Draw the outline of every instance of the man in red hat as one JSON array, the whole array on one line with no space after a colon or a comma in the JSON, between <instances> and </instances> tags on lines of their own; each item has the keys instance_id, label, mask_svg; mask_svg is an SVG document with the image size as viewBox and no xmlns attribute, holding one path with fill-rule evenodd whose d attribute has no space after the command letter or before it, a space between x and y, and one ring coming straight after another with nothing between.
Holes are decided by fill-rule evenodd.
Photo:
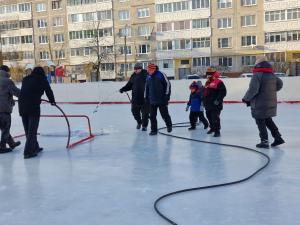
<instances>
[{"instance_id":1,"label":"man in red hat","mask_svg":"<svg viewBox=\"0 0 300 225\"><path fill-rule=\"evenodd\" d=\"M209 67L206 73L208 79L205 85L204 98L204 105L206 110L206 114L210 124L210 130L206 133L210 134L214 133L214 137L219 137L220 135L221 124L220 123L220 115L223 108L223 100L227 93L226 88L223 82L219 79L220 77L220 73L214 69Z\"/></svg>"},{"instance_id":2,"label":"man in red hat","mask_svg":"<svg viewBox=\"0 0 300 225\"><path fill-rule=\"evenodd\" d=\"M159 109L161 115L166 124L168 132L172 132L172 121L168 111L168 103L170 99L171 91L171 85L165 74L164 74L158 70L158 66L154 64L148 64L148 73L149 75L146 82L146 88L145 95L146 99L150 104L150 112L151 130L150 135L157 135L157 118L156 120L157 114L157 110Z\"/></svg>"}]
</instances>

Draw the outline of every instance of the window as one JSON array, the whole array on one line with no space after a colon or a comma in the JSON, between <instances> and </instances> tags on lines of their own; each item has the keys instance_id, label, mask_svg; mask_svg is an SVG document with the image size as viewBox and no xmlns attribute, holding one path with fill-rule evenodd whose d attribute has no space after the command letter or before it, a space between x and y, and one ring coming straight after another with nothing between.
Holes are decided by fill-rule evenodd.
<instances>
[{"instance_id":1,"label":"window","mask_svg":"<svg viewBox=\"0 0 300 225\"><path fill-rule=\"evenodd\" d=\"M210 0L192 0L192 9L207 8L211 7L210 6Z\"/></svg>"},{"instance_id":2,"label":"window","mask_svg":"<svg viewBox=\"0 0 300 225\"><path fill-rule=\"evenodd\" d=\"M158 42L157 47L159 51L173 50L172 49L172 41L160 41L162 42Z\"/></svg>"},{"instance_id":3,"label":"window","mask_svg":"<svg viewBox=\"0 0 300 225\"><path fill-rule=\"evenodd\" d=\"M62 1L60 0L55 0L57 1L52 1L52 10L62 9Z\"/></svg>"},{"instance_id":4,"label":"window","mask_svg":"<svg viewBox=\"0 0 300 225\"><path fill-rule=\"evenodd\" d=\"M124 36L129 37L131 36L131 27L126 27L119 29L119 33L120 37L126 37Z\"/></svg>"},{"instance_id":5,"label":"window","mask_svg":"<svg viewBox=\"0 0 300 225\"><path fill-rule=\"evenodd\" d=\"M166 59L158 61L159 68L166 69L170 69L174 67L173 60L171 59Z\"/></svg>"},{"instance_id":6,"label":"window","mask_svg":"<svg viewBox=\"0 0 300 225\"><path fill-rule=\"evenodd\" d=\"M131 63L126 63L128 64L120 64L120 72L125 72L125 65L126 65L126 71L133 71L133 64Z\"/></svg>"},{"instance_id":7,"label":"window","mask_svg":"<svg viewBox=\"0 0 300 225\"><path fill-rule=\"evenodd\" d=\"M97 14L97 18L99 21L102 20L111 20L112 18L112 11L110 10L107 10L103 11L98 11Z\"/></svg>"},{"instance_id":8,"label":"window","mask_svg":"<svg viewBox=\"0 0 300 225\"><path fill-rule=\"evenodd\" d=\"M160 32L164 32L171 31L172 29L172 23L170 22L166 23L161 23L157 24L157 31Z\"/></svg>"},{"instance_id":9,"label":"window","mask_svg":"<svg viewBox=\"0 0 300 225\"><path fill-rule=\"evenodd\" d=\"M20 24L20 29L31 28L33 27L32 20L23 20L19 22Z\"/></svg>"},{"instance_id":10,"label":"window","mask_svg":"<svg viewBox=\"0 0 300 225\"><path fill-rule=\"evenodd\" d=\"M159 13L165 13L181 11L188 10L189 8L189 1L179 1L177 2L169 3L157 4L156 7L156 12Z\"/></svg>"},{"instance_id":11,"label":"window","mask_svg":"<svg viewBox=\"0 0 300 225\"><path fill-rule=\"evenodd\" d=\"M55 51L55 55L56 59L64 59L65 57L65 52L62 50L58 50L60 51Z\"/></svg>"},{"instance_id":12,"label":"window","mask_svg":"<svg viewBox=\"0 0 300 225\"><path fill-rule=\"evenodd\" d=\"M256 41L256 36L242 36L242 41L241 39L242 45L243 47L256 45L257 44Z\"/></svg>"},{"instance_id":13,"label":"window","mask_svg":"<svg viewBox=\"0 0 300 225\"><path fill-rule=\"evenodd\" d=\"M120 49L120 53L121 55L125 55L126 52L127 55L131 55L132 53L132 47L130 46L126 46L126 49L125 46L121 46Z\"/></svg>"},{"instance_id":14,"label":"window","mask_svg":"<svg viewBox=\"0 0 300 225\"><path fill-rule=\"evenodd\" d=\"M119 19L122 20L129 20L130 18L130 14L128 10L123 10L119 11Z\"/></svg>"},{"instance_id":15,"label":"window","mask_svg":"<svg viewBox=\"0 0 300 225\"><path fill-rule=\"evenodd\" d=\"M256 60L256 56L242 56L242 65L245 66L253 66L255 64Z\"/></svg>"},{"instance_id":16,"label":"window","mask_svg":"<svg viewBox=\"0 0 300 225\"><path fill-rule=\"evenodd\" d=\"M90 47L85 47L84 50L84 56L88 56L92 54L92 48Z\"/></svg>"},{"instance_id":17,"label":"window","mask_svg":"<svg viewBox=\"0 0 300 225\"><path fill-rule=\"evenodd\" d=\"M150 15L150 9L148 8L144 8L142 9L138 9L137 12L137 17L140 18L149 17Z\"/></svg>"},{"instance_id":18,"label":"window","mask_svg":"<svg viewBox=\"0 0 300 225\"><path fill-rule=\"evenodd\" d=\"M193 39L193 48L205 48L210 47L210 37L205 37L203 38L197 38Z\"/></svg>"},{"instance_id":19,"label":"window","mask_svg":"<svg viewBox=\"0 0 300 225\"><path fill-rule=\"evenodd\" d=\"M149 44L141 44L143 45L139 45L139 52L137 53L142 54L146 54L150 53L151 49Z\"/></svg>"},{"instance_id":20,"label":"window","mask_svg":"<svg viewBox=\"0 0 300 225\"><path fill-rule=\"evenodd\" d=\"M46 28L47 26L47 20L45 19L41 19L37 21L38 23L38 27L41 28Z\"/></svg>"},{"instance_id":21,"label":"window","mask_svg":"<svg viewBox=\"0 0 300 225\"><path fill-rule=\"evenodd\" d=\"M138 28L138 32L137 32L139 36L150 36L151 32L151 27L147 26L139 26Z\"/></svg>"},{"instance_id":22,"label":"window","mask_svg":"<svg viewBox=\"0 0 300 225\"><path fill-rule=\"evenodd\" d=\"M200 57L198 58L193 58L193 66L196 67L205 67L210 66L210 57Z\"/></svg>"},{"instance_id":23,"label":"window","mask_svg":"<svg viewBox=\"0 0 300 225\"><path fill-rule=\"evenodd\" d=\"M0 14L5 14L18 12L18 5L14 4L16 5L12 5L0 6Z\"/></svg>"},{"instance_id":24,"label":"window","mask_svg":"<svg viewBox=\"0 0 300 225\"><path fill-rule=\"evenodd\" d=\"M8 37L2 38L2 44L4 45L8 44L11 45L15 45L20 44L20 38L19 36L15 36L13 37Z\"/></svg>"},{"instance_id":25,"label":"window","mask_svg":"<svg viewBox=\"0 0 300 225\"><path fill-rule=\"evenodd\" d=\"M299 30L297 31L293 31L287 32L287 41L300 41L300 32Z\"/></svg>"},{"instance_id":26,"label":"window","mask_svg":"<svg viewBox=\"0 0 300 225\"><path fill-rule=\"evenodd\" d=\"M89 12L87 13L80 14L82 15L82 22L95 21L98 19L96 18L97 16L96 12Z\"/></svg>"},{"instance_id":27,"label":"window","mask_svg":"<svg viewBox=\"0 0 300 225\"><path fill-rule=\"evenodd\" d=\"M217 3L219 9L232 8L232 0L218 0Z\"/></svg>"},{"instance_id":28,"label":"window","mask_svg":"<svg viewBox=\"0 0 300 225\"><path fill-rule=\"evenodd\" d=\"M24 51L23 54L23 59L26 59L24 60L29 59L33 59L34 57L34 55L32 51Z\"/></svg>"},{"instance_id":29,"label":"window","mask_svg":"<svg viewBox=\"0 0 300 225\"><path fill-rule=\"evenodd\" d=\"M219 62L219 66L230 67L232 67L232 57L222 57L218 59Z\"/></svg>"},{"instance_id":30,"label":"window","mask_svg":"<svg viewBox=\"0 0 300 225\"><path fill-rule=\"evenodd\" d=\"M111 0L68 0L68 5L72 6L79 5L91 4L99 2L108 2Z\"/></svg>"},{"instance_id":31,"label":"window","mask_svg":"<svg viewBox=\"0 0 300 225\"><path fill-rule=\"evenodd\" d=\"M23 13L26 12L31 12L31 4L29 3L22 3L24 4L19 4L19 12Z\"/></svg>"},{"instance_id":32,"label":"window","mask_svg":"<svg viewBox=\"0 0 300 225\"><path fill-rule=\"evenodd\" d=\"M265 43L270 43L281 42L286 41L286 32L274 32L270 33L266 33L265 36Z\"/></svg>"},{"instance_id":33,"label":"window","mask_svg":"<svg viewBox=\"0 0 300 225\"><path fill-rule=\"evenodd\" d=\"M241 5L244 6L252 6L257 4L257 1L255 0L241 0Z\"/></svg>"},{"instance_id":34,"label":"window","mask_svg":"<svg viewBox=\"0 0 300 225\"><path fill-rule=\"evenodd\" d=\"M175 21L174 24L174 30L185 30L190 29L190 21L188 20L184 21Z\"/></svg>"},{"instance_id":35,"label":"window","mask_svg":"<svg viewBox=\"0 0 300 225\"><path fill-rule=\"evenodd\" d=\"M174 41L175 47L174 45L175 49L175 50L179 50L183 49L181 50L187 49L191 49L191 40L187 39L186 40L184 39L180 40L176 40Z\"/></svg>"},{"instance_id":36,"label":"window","mask_svg":"<svg viewBox=\"0 0 300 225\"><path fill-rule=\"evenodd\" d=\"M63 22L64 22L62 17L54 17L53 20L53 25L54 27L59 26L63 26L64 25Z\"/></svg>"},{"instance_id":37,"label":"window","mask_svg":"<svg viewBox=\"0 0 300 225\"><path fill-rule=\"evenodd\" d=\"M113 46L100 46L100 51L101 53L105 53L108 54L113 53Z\"/></svg>"},{"instance_id":38,"label":"window","mask_svg":"<svg viewBox=\"0 0 300 225\"><path fill-rule=\"evenodd\" d=\"M40 52L40 58L41 60L45 60L49 59L49 52L45 51L41 51L43 52Z\"/></svg>"},{"instance_id":39,"label":"window","mask_svg":"<svg viewBox=\"0 0 300 225\"><path fill-rule=\"evenodd\" d=\"M44 35L40 35L42 36L39 36L39 43L42 44L47 44L49 40L48 41L48 36Z\"/></svg>"},{"instance_id":40,"label":"window","mask_svg":"<svg viewBox=\"0 0 300 225\"><path fill-rule=\"evenodd\" d=\"M204 18L206 19L196 19L192 21L193 28L206 28L210 27L210 22L209 18Z\"/></svg>"},{"instance_id":41,"label":"window","mask_svg":"<svg viewBox=\"0 0 300 225\"><path fill-rule=\"evenodd\" d=\"M80 48L71 48L71 57L81 56L82 54L82 49Z\"/></svg>"},{"instance_id":42,"label":"window","mask_svg":"<svg viewBox=\"0 0 300 225\"><path fill-rule=\"evenodd\" d=\"M114 71L114 63L102 63L101 66L101 71Z\"/></svg>"},{"instance_id":43,"label":"window","mask_svg":"<svg viewBox=\"0 0 300 225\"><path fill-rule=\"evenodd\" d=\"M251 26L255 26L256 24L256 16L254 15L250 15L246 16L242 16L241 19L241 25L242 27Z\"/></svg>"},{"instance_id":44,"label":"window","mask_svg":"<svg viewBox=\"0 0 300 225\"><path fill-rule=\"evenodd\" d=\"M218 41L218 48L231 48L232 46L232 39L231 37L229 38L219 38Z\"/></svg>"},{"instance_id":45,"label":"window","mask_svg":"<svg viewBox=\"0 0 300 225\"><path fill-rule=\"evenodd\" d=\"M187 1L182 1L180 2L174 2L173 5L173 12L180 11L188 10L189 8L189 2Z\"/></svg>"},{"instance_id":46,"label":"window","mask_svg":"<svg viewBox=\"0 0 300 225\"><path fill-rule=\"evenodd\" d=\"M222 19L218 19L218 28L221 29L232 28L232 18L220 18Z\"/></svg>"},{"instance_id":47,"label":"window","mask_svg":"<svg viewBox=\"0 0 300 225\"><path fill-rule=\"evenodd\" d=\"M36 10L37 12L41 12L46 11L46 3L39 3L37 4L36 5Z\"/></svg>"},{"instance_id":48,"label":"window","mask_svg":"<svg viewBox=\"0 0 300 225\"><path fill-rule=\"evenodd\" d=\"M284 10L279 10L277 11L271 11L265 12L265 22L269 22L280 21L286 20L286 11Z\"/></svg>"},{"instance_id":49,"label":"window","mask_svg":"<svg viewBox=\"0 0 300 225\"><path fill-rule=\"evenodd\" d=\"M64 41L64 34L55 34L54 37L54 42L59 43L63 43Z\"/></svg>"},{"instance_id":50,"label":"window","mask_svg":"<svg viewBox=\"0 0 300 225\"><path fill-rule=\"evenodd\" d=\"M296 8L292 9L288 9L287 12L287 19L290 20L295 20L300 19L300 8Z\"/></svg>"},{"instance_id":51,"label":"window","mask_svg":"<svg viewBox=\"0 0 300 225\"><path fill-rule=\"evenodd\" d=\"M24 35L26 36L21 36L21 43L24 44L33 43L33 39L32 35Z\"/></svg>"}]
</instances>

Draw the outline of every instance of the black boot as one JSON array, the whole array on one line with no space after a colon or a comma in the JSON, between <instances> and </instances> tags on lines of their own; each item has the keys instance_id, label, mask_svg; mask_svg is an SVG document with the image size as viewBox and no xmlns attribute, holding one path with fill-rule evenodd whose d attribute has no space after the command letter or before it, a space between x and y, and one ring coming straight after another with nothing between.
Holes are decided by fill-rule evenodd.
<instances>
[{"instance_id":1,"label":"black boot","mask_svg":"<svg viewBox=\"0 0 300 225\"><path fill-rule=\"evenodd\" d=\"M0 154L7 153L12 151L12 149L8 148L5 146L1 146L0 149Z\"/></svg>"},{"instance_id":2,"label":"black boot","mask_svg":"<svg viewBox=\"0 0 300 225\"><path fill-rule=\"evenodd\" d=\"M41 147L39 147L37 151L37 153L39 153L43 151L43 148Z\"/></svg>"},{"instance_id":3,"label":"black boot","mask_svg":"<svg viewBox=\"0 0 300 225\"><path fill-rule=\"evenodd\" d=\"M207 132L207 134L211 134L215 131L212 129L211 129Z\"/></svg>"},{"instance_id":4,"label":"black boot","mask_svg":"<svg viewBox=\"0 0 300 225\"><path fill-rule=\"evenodd\" d=\"M24 159L26 159L33 158L37 156L37 153L32 153L30 154L24 154Z\"/></svg>"},{"instance_id":5,"label":"black boot","mask_svg":"<svg viewBox=\"0 0 300 225\"><path fill-rule=\"evenodd\" d=\"M157 135L157 131L152 131L148 134L151 136L153 136Z\"/></svg>"},{"instance_id":6,"label":"black boot","mask_svg":"<svg viewBox=\"0 0 300 225\"><path fill-rule=\"evenodd\" d=\"M138 123L136 127L136 129L141 129L142 124Z\"/></svg>"},{"instance_id":7,"label":"black boot","mask_svg":"<svg viewBox=\"0 0 300 225\"><path fill-rule=\"evenodd\" d=\"M192 126L187 129L189 130L196 130L196 127Z\"/></svg>"},{"instance_id":8,"label":"black boot","mask_svg":"<svg viewBox=\"0 0 300 225\"><path fill-rule=\"evenodd\" d=\"M275 138L274 142L270 145L273 147L274 147L282 144L286 142L280 137L276 138Z\"/></svg>"},{"instance_id":9,"label":"black boot","mask_svg":"<svg viewBox=\"0 0 300 225\"><path fill-rule=\"evenodd\" d=\"M19 141L15 142L8 143L9 146L12 150L21 145L21 142Z\"/></svg>"},{"instance_id":10,"label":"black boot","mask_svg":"<svg viewBox=\"0 0 300 225\"><path fill-rule=\"evenodd\" d=\"M261 140L261 143L257 144L256 147L259 148L264 148L268 149L269 148L269 144L268 140Z\"/></svg>"},{"instance_id":11,"label":"black boot","mask_svg":"<svg viewBox=\"0 0 300 225\"><path fill-rule=\"evenodd\" d=\"M214 134L214 137L220 137L221 136L220 131L216 131Z\"/></svg>"},{"instance_id":12,"label":"black boot","mask_svg":"<svg viewBox=\"0 0 300 225\"><path fill-rule=\"evenodd\" d=\"M167 132L170 133L172 132L172 126L168 126L167 128Z\"/></svg>"},{"instance_id":13,"label":"black boot","mask_svg":"<svg viewBox=\"0 0 300 225\"><path fill-rule=\"evenodd\" d=\"M147 127L142 127L142 131L147 131Z\"/></svg>"},{"instance_id":14,"label":"black boot","mask_svg":"<svg viewBox=\"0 0 300 225\"><path fill-rule=\"evenodd\" d=\"M208 124L206 124L205 126L204 124L204 129L207 129L208 128Z\"/></svg>"}]
</instances>

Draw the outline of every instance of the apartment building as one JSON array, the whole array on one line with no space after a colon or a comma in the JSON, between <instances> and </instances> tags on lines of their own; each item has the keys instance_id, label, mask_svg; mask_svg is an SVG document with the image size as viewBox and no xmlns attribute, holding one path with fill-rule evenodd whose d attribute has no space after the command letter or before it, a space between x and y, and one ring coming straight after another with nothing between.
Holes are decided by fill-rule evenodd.
<instances>
[{"instance_id":1,"label":"apartment building","mask_svg":"<svg viewBox=\"0 0 300 225\"><path fill-rule=\"evenodd\" d=\"M6 64L10 66L17 66L21 64L31 63L35 63L34 56L33 26L32 17L32 6L30 2L23 0L2 0L0 3L0 31L1 47L1 51L0 64L2 61Z\"/></svg>"},{"instance_id":2,"label":"apartment building","mask_svg":"<svg viewBox=\"0 0 300 225\"><path fill-rule=\"evenodd\" d=\"M135 63L139 62L143 64L145 69L149 62L155 62L156 43L155 40L155 7L154 0L122 0L118 1L114 1L113 9L114 13L114 31L115 43L116 65L116 72L118 77L123 77L127 78L131 75Z\"/></svg>"},{"instance_id":3,"label":"apartment building","mask_svg":"<svg viewBox=\"0 0 300 225\"><path fill-rule=\"evenodd\" d=\"M258 0L218 0L216 1L212 1L211 9L212 37L212 65L216 66L224 72L235 72L248 71L255 64L256 55L260 54L264 54L264 1Z\"/></svg>"},{"instance_id":4,"label":"apartment building","mask_svg":"<svg viewBox=\"0 0 300 225\"><path fill-rule=\"evenodd\" d=\"M37 0L32 2L32 6L33 28L34 33L35 55L35 60L36 64L43 66L47 65L51 62L57 65L65 65L69 64L69 51L68 36L67 27L66 6L66 0Z\"/></svg>"},{"instance_id":5,"label":"apartment building","mask_svg":"<svg viewBox=\"0 0 300 225\"><path fill-rule=\"evenodd\" d=\"M115 66L114 43L114 38L112 4L112 0L68 0L67 5L68 30L70 63L67 69L70 75L76 77L81 76L81 79L86 79L83 74L91 74L99 65L100 77L97 79L110 80L115 79ZM97 80L95 72L92 77L87 79Z\"/></svg>"},{"instance_id":6,"label":"apartment building","mask_svg":"<svg viewBox=\"0 0 300 225\"><path fill-rule=\"evenodd\" d=\"M211 54L211 38L210 15L210 0L187 0L183 1L175 0L155 0L156 10L156 36L157 40L156 55L158 64L161 70L167 74L170 78L179 79L185 78L187 74L196 73L203 73L206 68L211 64L210 58Z\"/></svg>"},{"instance_id":7,"label":"apartment building","mask_svg":"<svg viewBox=\"0 0 300 225\"><path fill-rule=\"evenodd\" d=\"M300 75L300 0L265 0L264 6L265 14L264 28L265 36L265 52L269 59L275 62L286 62L290 63L290 71L287 71L292 75Z\"/></svg>"}]
</instances>

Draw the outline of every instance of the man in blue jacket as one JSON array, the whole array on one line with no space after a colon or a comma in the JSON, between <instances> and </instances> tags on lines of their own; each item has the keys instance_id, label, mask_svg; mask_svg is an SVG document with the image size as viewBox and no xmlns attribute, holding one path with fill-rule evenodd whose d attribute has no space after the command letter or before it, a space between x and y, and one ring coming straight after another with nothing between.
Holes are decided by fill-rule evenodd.
<instances>
[{"instance_id":1,"label":"man in blue jacket","mask_svg":"<svg viewBox=\"0 0 300 225\"><path fill-rule=\"evenodd\" d=\"M168 111L168 103L170 99L171 91L171 85L169 81L165 75L159 71L157 65L153 64L148 64L148 73L149 75L146 82L146 89L145 91L146 99L150 104L150 112L151 130L150 135L157 135L157 110L159 109L161 115L166 124L168 133L172 132L172 121Z\"/></svg>"}]
</instances>

